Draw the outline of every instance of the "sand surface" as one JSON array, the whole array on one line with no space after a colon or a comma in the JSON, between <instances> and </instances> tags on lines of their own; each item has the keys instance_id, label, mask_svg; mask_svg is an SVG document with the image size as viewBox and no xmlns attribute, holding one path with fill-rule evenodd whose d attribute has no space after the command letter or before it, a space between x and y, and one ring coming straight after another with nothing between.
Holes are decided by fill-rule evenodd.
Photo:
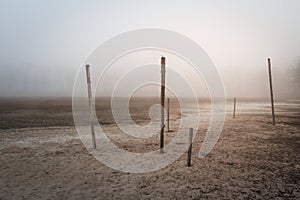
<instances>
[{"instance_id":1,"label":"sand surface","mask_svg":"<svg viewBox=\"0 0 300 200\"><path fill-rule=\"evenodd\" d=\"M230 102L224 128L221 137L211 153L203 159L199 159L197 155L207 129L209 118L203 117L202 124L193 143L192 167L186 167L186 154L167 167L154 172L141 174L131 174L112 169L99 162L86 150L78 136L73 124L71 104L70 99L24 99L20 100L4 99L0 101L1 112L0 117L0 199L288 199L300 199L300 101L277 102L276 107L277 119L277 126L272 126L269 105L263 102L244 101L238 103L236 119L232 118ZM146 152L158 148L158 136L146 141L135 140L119 134L119 130L114 123L106 100L101 100L96 106L100 114L99 121L110 134L109 136L115 144L129 151ZM131 114L136 122L141 124L149 122L147 110L151 104L157 100L147 102L137 99L132 103ZM171 112L171 126L174 132L166 133L166 138L172 138L176 131L176 122L181 118L175 100ZM202 110L204 115L209 106L207 102L202 104Z\"/></svg>"}]
</instances>

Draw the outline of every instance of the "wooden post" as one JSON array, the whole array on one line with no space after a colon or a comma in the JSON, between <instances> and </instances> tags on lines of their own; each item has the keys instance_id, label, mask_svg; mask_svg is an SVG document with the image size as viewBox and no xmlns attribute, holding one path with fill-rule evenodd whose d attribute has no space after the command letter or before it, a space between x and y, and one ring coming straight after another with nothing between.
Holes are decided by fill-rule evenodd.
<instances>
[{"instance_id":1,"label":"wooden post","mask_svg":"<svg viewBox=\"0 0 300 200\"><path fill-rule=\"evenodd\" d=\"M234 96L234 103L233 114L233 118L235 118L236 106L236 98Z\"/></svg>"},{"instance_id":2,"label":"wooden post","mask_svg":"<svg viewBox=\"0 0 300 200\"><path fill-rule=\"evenodd\" d=\"M96 144L94 128L93 120L94 118L92 106L92 96L91 85L90 74L90 70L89 65L86 65L86 75L87 79L88 93L89 106L90 114L90 122L91 128L92 144L94 149L96 149Z\"/></svg>"},{"instance_id":3,"label":"wooden post","mask_svg":"<svg viewBox=\"0 0 300 200\"><path fill-rule=\"evenodd\" d=\"M161 124L160 141L160 153L164 153L164 128L165 124L164 113L164 109L165 91L165 57L161 57Z\"/></svg>"},{"instance_id":4,"label":"wooden post","mask_svg":"<svg viewBox=\"0 0 300 200\"><path fill-rule=\"evenodd\" d=\"M190 167L191 165L192 148L193 131L193 128L189 128L189 142L188 153L187 162L187 166Z\"/></svg>"},{"instance_id":5,"label":"wooden post","mask_svg":"<svg viewBox=\"0 0 300 200\"><path fill-rule=\"evenodd\" d=\"M271 66L271 60L272 59L268 58L268 62L269 76L270 89L271 103L272 111L273 125L275 125L275 116L274 105L273 92L272 81Z\"/></svg>"},{"instance_id":6,"label":"wooden post","mask_svg":"<svg viewBox=\"0 0 300 200\"><path fill-rule=\"evenodd\" d=\"M169 125L170 118L169 117L170 113L169 115L169 111L170 107L169 109L170 105L170 100L168 97L168 101L167 114L167 128L168 132L170 132Z\"/></svg>"}]
</instances>

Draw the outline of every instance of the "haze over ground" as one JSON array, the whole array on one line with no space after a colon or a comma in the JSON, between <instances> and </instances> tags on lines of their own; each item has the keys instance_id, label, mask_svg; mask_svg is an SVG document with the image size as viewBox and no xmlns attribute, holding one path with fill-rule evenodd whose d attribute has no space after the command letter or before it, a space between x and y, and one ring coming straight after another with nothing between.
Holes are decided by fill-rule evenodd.
<instances>
[{"instance_id":1,"label":"haze over ground","mask_svg":"<svg viewBox=\"0 0 300 200\"><path fill-rule=\"evenodd\" d=\"M139 28L159 28L172 30L187 36L199 44L207 53L219 69L224 80L227 96L250 97L269 97L267 70L267 58L271 56L273 67L273 76L275 98L300 98L299 88L300 84L300 13L300 2L296 0L283 1L279 0L271 0L223 1L219 0L205 1L108 1L45 1L31 0L25 1L8 0L0 2L0 22L1 26L0 37L0 97L21 96L70 96L77 70L91 51L104 41L117 34Z\"/></svg>"}]
</instances>

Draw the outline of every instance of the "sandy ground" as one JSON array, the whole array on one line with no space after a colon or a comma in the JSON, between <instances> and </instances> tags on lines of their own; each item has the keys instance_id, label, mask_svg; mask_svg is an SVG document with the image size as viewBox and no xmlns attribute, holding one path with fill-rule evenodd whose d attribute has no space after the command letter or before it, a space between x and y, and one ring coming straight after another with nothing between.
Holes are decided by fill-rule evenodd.
<instances>
[{"instance_id":1,"label":"sandy ground","mask_svg":"<svg viewBox=\"0 0 300 200\"><path fill-rule=\"evenodd\" d=\"M193 143L192 167L186 167L186 154L166 168L151 173L137 174L124 173L110 168L97 161L94 157L90 155L78 138L72 119L70 100L44 99L0 100L0 155L0 199L300 199L300 102L277 103L276 109L277 117L277 126L272 126L268 105L261 102L238 102L238 110L236 119L232 119L231 107L228 105L228 112L224 128L221 137L211 153L202 160L197 157L208 124L206 120L197 133L196 139ZM107 106L104 102L99 102L98 110L107 115L100 117L99 122L105 126L105 130L112 132L111 137L117 145L130 151L147 151L158 148L155 137L148 145L141 145L135 140L123 140L118 137L118 130L113 122ZM133 103L132 114L134 119L139 123L146 123L149 119L142 111L147 110L151 102ZM174 105L171 115L171 129L176 129L175 125L180 116ZM166 138L171 138L175 132L166 133Z\"/></svg>"}]
</instances>

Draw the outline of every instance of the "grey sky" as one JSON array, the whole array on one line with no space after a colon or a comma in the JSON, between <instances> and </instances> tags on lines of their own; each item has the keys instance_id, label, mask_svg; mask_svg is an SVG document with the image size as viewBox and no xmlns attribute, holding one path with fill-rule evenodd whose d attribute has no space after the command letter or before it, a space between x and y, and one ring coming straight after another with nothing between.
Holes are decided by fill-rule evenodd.
<instances>
[{"instance_id":1,"label":"grey sky","mask_svg":"<svg viewBox=\"0 0 300 200\"><path fill-rule=\"evenodd\" d=\"M1 0L0 5L0 23L1 27L0 36L0 96L38 96L71 95L74 78L78 68L89 54L95 47L116 34L134 29L149 27L169 29L186 35L202 46L220 70L224 78L226 90L229 95L247 95L237 91L236 84L239 80L231 81L234 75L240 76L253 75L252 79L256 79L256 74L265 73L267 57L271 57L275 73L295 66L300 59L300 0L249 0L239 1L235 0L189 1L86 1L34 0ZM248 94L260 97L261 93L254 92ZM251 82L243 80L244 87Z\"/></svg>"}]
</instances>

